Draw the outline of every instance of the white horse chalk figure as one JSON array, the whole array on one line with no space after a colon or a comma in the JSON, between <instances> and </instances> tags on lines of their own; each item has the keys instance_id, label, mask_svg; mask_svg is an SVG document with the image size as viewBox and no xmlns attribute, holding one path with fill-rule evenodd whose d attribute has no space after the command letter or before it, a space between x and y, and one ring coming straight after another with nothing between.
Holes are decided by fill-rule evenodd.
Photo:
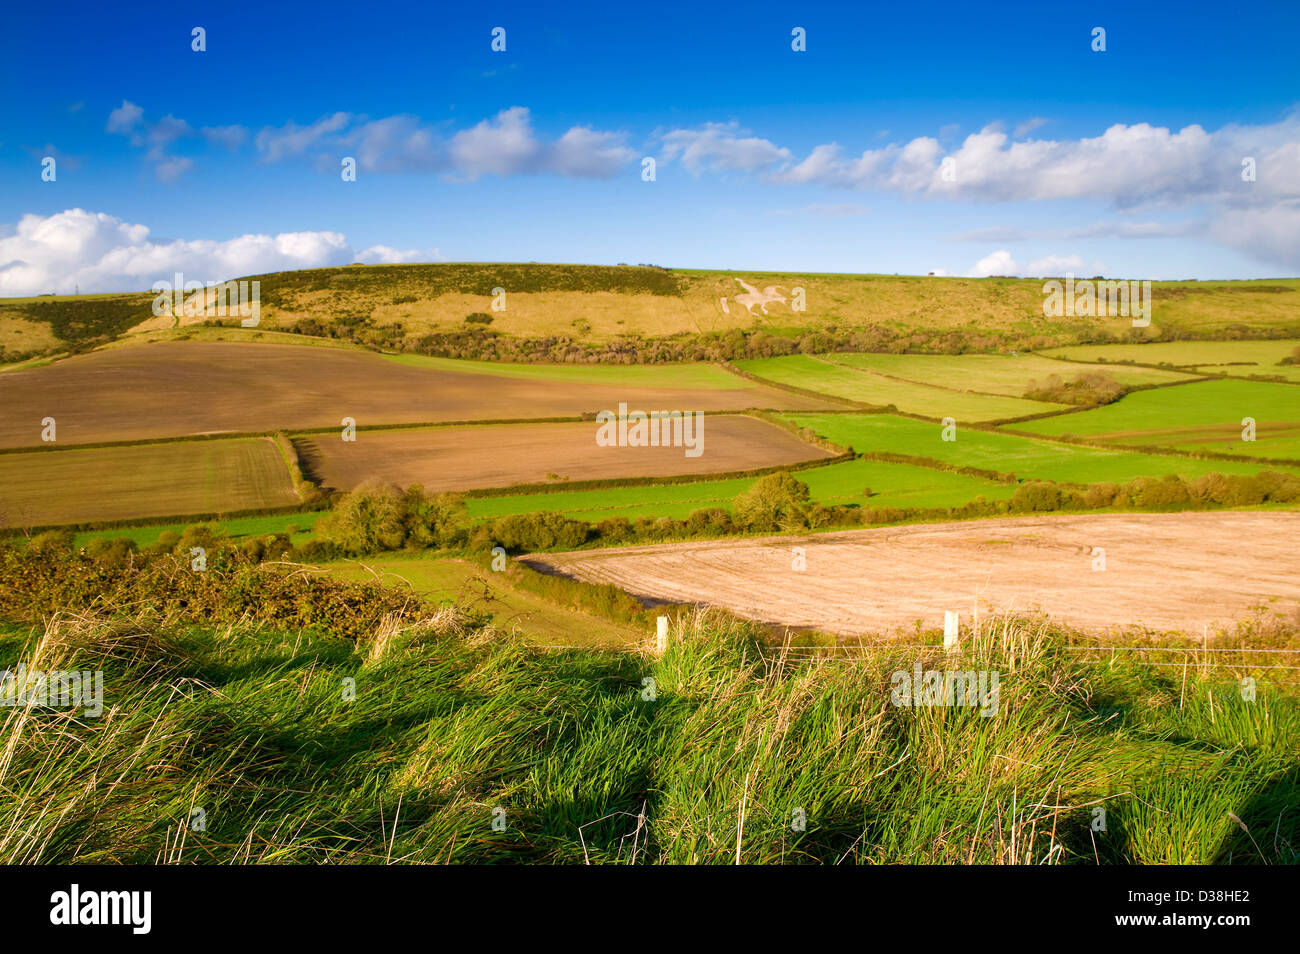
<instances>
[{"instance_id":1,"label":"white horse chalk figure","mask_svg":"<svg viewBox=\"0 0 1300 954\"><path fill-rule=\"evenodd\" d=\"M753 307L757 304L764 315L768 314L767 305L774 302L787 303L786 297L781 294L778 286L768 286L761 292L756 288L737 278L736 281L745 289L745 293L733 296L735 301L744 306L752 314Z\"/></svg>"}]
</instances>

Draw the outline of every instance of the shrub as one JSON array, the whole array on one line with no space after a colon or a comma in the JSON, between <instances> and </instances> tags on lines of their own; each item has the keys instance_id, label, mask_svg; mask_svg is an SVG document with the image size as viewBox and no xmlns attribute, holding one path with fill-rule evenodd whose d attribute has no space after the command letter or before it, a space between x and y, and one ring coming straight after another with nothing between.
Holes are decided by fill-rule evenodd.
<instances>
[{"instance_id":1,"label":"shrub","mask_svg":"<svg viewBox=\"0 0 1300 954\"><path fill-rule=\"evenodd\" d=\"M750 488L737 496L734 506L734 518L737 525L752 531L773 531L779 529L795 529L807 526L806 513L810 487L787 472L782 471L759 478Z\"/></svg>"},{"instance_id":2,"label":"shrub","mask_svg":"<svg viewBox=\"0 0 1300 954\"><path fill-rule=\"evenodd\" d=\"M1043 482L1029 482L1018 487L1010 499L1010 510L1020 512L1041 512L1059 510L1063 502L1060 489L1054 484Z\"/></svg>"},{"instance_id":3,"label":"shrub","mask_svg":"<svg viewBox=\"0 0 1300 954\"><path fill-rule=\"evenodd\" d=\"M1054 403L1087 406L1111 403L1127 392L1108 372L1090 371L1079 375L1069 382L1064 381L1059 375L1050 374L1041 385L1036 381L1031 381L1024 394L1027 399Z\"/></svg>"}]
</instances>

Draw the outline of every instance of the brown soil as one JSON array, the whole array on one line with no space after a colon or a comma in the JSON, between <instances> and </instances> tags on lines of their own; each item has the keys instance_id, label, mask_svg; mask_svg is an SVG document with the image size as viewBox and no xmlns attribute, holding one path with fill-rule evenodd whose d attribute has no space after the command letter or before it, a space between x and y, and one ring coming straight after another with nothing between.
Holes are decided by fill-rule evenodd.
<instances>
[{"instance_id":1,"label":"brown soil","mask_svg":"<svg viewBox=\"0 0 1300 954\"><path fill-rule=\"evenodd\" d=\"M645 599L717 605L761 621L845 635L877 634L911 629L918 619L926 629L943 626L944 610L958 611L967 626L977 601L981 612L1039 610L1081 629L1100 632L1132 627L1197 634L1229 625L1263 606L1293 617L1300 609L1299 512L1215 512L1166 514L1111 514L1005 519L830 533L821 535L662 545L533 556L529 559L589 582L614 583ZM806 570L793 569L796 547L805 548ZM1105 549L1105 570L1094 570L1094 548Z\"/></svg>"},{"instance_id":2,"label":"brown soil","mask_svg":"<svg viewBox=\"0 0 1300 954\"><path fill-rule=\"evenodd\" d=\"M161 342L94 352L39 367L0 374L0 447L40 446L42 418L56 418L59 444L153 439L201 434L335 427L347 416L362 424L404 424L576 416L628 404L632 408L661 410L826 409L841 405L737 380L736 390L629 387L533 380L429 369L399 364L372 353L290 345L221 342Z\"/></svg>"},{"instance_id":3,"label":"brown soil","mask_svg":"<svg viewBox=\"0 0 1300 954\"><path fill-rule=\"evenodd\" d=\"M295 439L303 463L326 488L348 490L369 479L380 479L402 486L419 483L429 492L548 482L551 475L573 481L599 479L719 473L785 465L832 456L825 450L803 442L785 430L746 415L704 415L702 454L687 458L682 447L598 447L596 422L494 425L366 432L359 426L355 442L344 442L339 434Z\"/></svg>"}]
</instances>

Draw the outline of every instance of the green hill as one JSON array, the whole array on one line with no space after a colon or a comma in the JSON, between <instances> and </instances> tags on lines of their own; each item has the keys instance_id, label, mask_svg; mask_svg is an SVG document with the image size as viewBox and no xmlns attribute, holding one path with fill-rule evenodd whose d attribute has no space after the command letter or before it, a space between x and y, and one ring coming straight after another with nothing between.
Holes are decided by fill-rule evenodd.
<instances>
[{"instance_id":1,"label":"green hill","mask_svg":"<svg viewBox=\"0 0 1300 954\"><path fill-rule=\"evenodd\" d=\"M640 266L449 263L334 267L249 276L260 283L261 322L258 330L239 329L239 317L154 317L151 293L0 299L0 343L6 361L91 348L134 333L162 337L195 333L186 325L209 324L226 327L225 334L246 336L277 331L349 342L372 349L480 359L620 363L765 357L802 351L965 352L1116 342L1208 338L1271 338L1300 335L1300 279L1223 282L1162 282L1154 284L1152 326L1135 330L1127 318L1044 317L1042 281L1034 279L699 271Z\"/></svg>"}]
</instances>

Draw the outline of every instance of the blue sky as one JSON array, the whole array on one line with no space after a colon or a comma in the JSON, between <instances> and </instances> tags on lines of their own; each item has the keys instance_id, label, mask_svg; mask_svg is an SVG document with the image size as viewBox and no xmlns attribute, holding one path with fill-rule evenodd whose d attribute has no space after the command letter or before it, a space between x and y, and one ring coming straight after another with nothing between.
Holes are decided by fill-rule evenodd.
<instances>
[{"instance_id":1,"label":"blue sky","mask_svg":"<svg viewBox=\"0 0 1300 954\"><path fill-rule=\"evenodd\" d=\"M387 260L650 262L679 267L926 274L1101 274L1140 278L1236 278L1300 275L1300 3L1253 4L1243 13L1210 4L1004 4L995 9L939 4L572 4L321 4L136 5L126 13L101 4L29 5L7 11L0 60L7 96L0 107L0 295L141 288L181 267L208 281L284 267ZM359 162L356 182L339 177L344 155ZM807 51L790 49L794 26L807 30ZM642 157L656 158L656 181L642 181ZM194 26L206 29L206 52L190 49ZM490 49L496 26L506 28L506 51ZM1091 49L1097 26L1106 29L1106 52ZM1256 180L1242 181L1241 162L1255 159ZM40 177L46 156L56 159L54 182Z\"/></svg>"}]
</instances>

